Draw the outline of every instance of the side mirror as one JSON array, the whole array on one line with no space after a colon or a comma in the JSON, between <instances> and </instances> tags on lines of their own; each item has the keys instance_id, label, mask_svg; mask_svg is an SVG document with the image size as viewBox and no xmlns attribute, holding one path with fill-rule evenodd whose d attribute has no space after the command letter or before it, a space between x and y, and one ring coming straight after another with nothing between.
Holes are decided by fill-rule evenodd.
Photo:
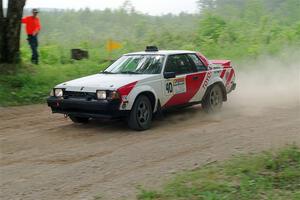
<instances>
[{"instance_id":1,"label":"side mirror","mask_svg":"<svg viewBox=\"0 0 300 200\"><path fill-rule=\"evenodd\" d=\"M176 73L174 72L164 72L164 78L166 79L175 78L176 77Z\"/></svg>"}]
</instances>

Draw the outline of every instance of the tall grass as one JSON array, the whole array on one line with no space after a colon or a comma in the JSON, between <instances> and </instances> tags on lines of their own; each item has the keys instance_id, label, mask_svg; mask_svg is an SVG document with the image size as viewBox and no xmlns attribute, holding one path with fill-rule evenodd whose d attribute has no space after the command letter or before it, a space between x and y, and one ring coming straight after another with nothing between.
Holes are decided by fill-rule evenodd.
<instances>
[{"instance_id":1,"label":"tall grass","mask_svg":"<svg viewBox=\"0 0 300 200\"><path fill-rule=\"evenodd\" d=\"M52 51L49 51L48 57L49 58L45 59L45 55L41 54L43 60L40 65L35 65L27 64L25 59L26 64L22 64L17 67L13 72L6 74L0 75L0 106L8 106L30 104L39 103L43 103L48 95L50 91L53 87L59 83L87 75L94 74L99 72L110 63L104 62L100 63L92 60L72 61L67 59L63 61L68 64L62 64L61 60L59 61L53 61L51 60L60 59L56 56L51 55ZM45 50L41 50L42 53Z\"/></svg>"}]
</instances>

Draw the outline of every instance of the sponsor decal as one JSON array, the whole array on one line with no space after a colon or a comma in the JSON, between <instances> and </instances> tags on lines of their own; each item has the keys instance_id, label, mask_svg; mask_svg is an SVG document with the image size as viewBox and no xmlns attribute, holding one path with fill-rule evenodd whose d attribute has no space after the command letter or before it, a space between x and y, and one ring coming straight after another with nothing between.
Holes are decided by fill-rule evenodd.
<instances>
[{"instance_id":1,"label":"sponsor decal","mask_svg":"<svg viewBox=\"0 0 300 200\"><path fill-rule=\"evenodd\" d=\"M165 86L166 95L169 96L169 95L178 94L186 93L187 89L186 88L186 81L184 77L183 78L179 78L172 80L170 80L166 81Z\"/></svg>"},{"instance_id":2,"label":"sponsor decal","mask_svg":"<svg viewBox=\"0 0 300 200\"><path fill-rule=\"evenodd\" d=\"M212 76L212 72L210 70L207 74L207 77L205 81L204 82L202 87L204 88L202 89L206 89Z\"/></svg>"},{"instance_id":3,"label":"sponsor decal","mask_svg":"<svg viewBox=\"0 0 300 200\"><path fill-rule=\"evenodd\" d=\"M186 91L186 83L185 78L178 78L180 79L175 79L174 82L174 93L177 94L185 93Z\"/></svg>"}]
</instances>

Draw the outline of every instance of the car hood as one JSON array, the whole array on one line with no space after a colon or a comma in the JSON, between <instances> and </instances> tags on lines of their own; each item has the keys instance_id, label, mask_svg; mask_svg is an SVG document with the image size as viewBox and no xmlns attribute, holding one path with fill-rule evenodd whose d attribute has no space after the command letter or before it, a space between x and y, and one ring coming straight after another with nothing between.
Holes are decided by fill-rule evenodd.
<instances>
[{"instance_id":1,"label":"car hood","mask_svg":"<svg viewBox=\"0 0 300 200\"><path fill-rule=\"evenodd\" d=\"M81 78L73 80L57 85L56 88L63 88L67 90L68 91L77 91L92 92L96 92L96 90L115 90L123 86L137 81L146 80L150 78L159 77L159 75L155 74L154 75L150 74L149 75L131 74L96 74L94 75L88 76Z\"/></svg>"}]
</instances>

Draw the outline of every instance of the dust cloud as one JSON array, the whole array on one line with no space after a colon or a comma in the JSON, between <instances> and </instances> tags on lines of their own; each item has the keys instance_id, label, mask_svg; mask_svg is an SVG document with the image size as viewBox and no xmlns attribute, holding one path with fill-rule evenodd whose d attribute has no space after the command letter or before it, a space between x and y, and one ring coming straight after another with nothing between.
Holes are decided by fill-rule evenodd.
<instances>
[{"instance_id":1,"label":"dust cloud","mask_svg":"<svg viewBox=\"0 0 300 200\"><path fill-rule=\"evenodd\" d=\"M168 117L168 121L171 123L175 123L185 121L189 121L193 123L197 121L196 123L217 121L226 118L233 118L237 116L263 116L265 112L269 112L273 109L284 109L288 108L297 109L299 112L299 119L300 117L300 50L285 50L278 56L262 56L254 60L250 60L237 63L232 62L236 72L236 78L237 88L229 94L227 102L224 102L222 111L218 113L207 115L209 114L204 113L200 105L193 106L192 108L181 109L177 111L172 111Z\"/></svg>"},{"instance_id":2,"label":"dust cloud","mask_svg":"<svg viewBox=\"0 0 300 200\"><path fill-rule=\"evenodd\" d=\"M241 63L235 67L236 75L237 89L230 94L229 95L227 104L231 107L235 107L240 109L240 111L247 111L248 115L250 113L256 114L260 113L263 109L268 108L281 106L286 107L294 107L300 111L300 51L286 50L282 56L275 57L269 56L264 56L254 60Z\"/></svg>"}]
</instances>

